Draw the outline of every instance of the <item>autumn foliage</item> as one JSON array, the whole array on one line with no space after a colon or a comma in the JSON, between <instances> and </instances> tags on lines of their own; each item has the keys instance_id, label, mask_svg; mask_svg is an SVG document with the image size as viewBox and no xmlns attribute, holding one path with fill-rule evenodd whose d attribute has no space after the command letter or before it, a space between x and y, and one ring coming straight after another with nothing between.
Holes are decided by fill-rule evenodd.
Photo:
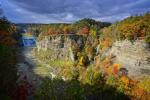
<instances>
[{"instance_id":1,"label":"autumn foliage","mask_svg":"<svg viewBox=\"0 0 150 100\"><path fill-rule=\"evenodd\" d=\"M16 28L15 26L10 23L8 23L10 22L6 20L8 19L2 18L4 19L0 19L0 44L5 44L3 45L11 46L15 44L17 42L12 38L13 36L13 32L15 32Z\"/></svg>"},{"instance_id":2,"label":"autumn foliage","mask_svg":"<svg viewBox=\"0 0 150 100\"><path fill-rule=\"evenodd\" d=\"M109 37L113 38L112 39L112 40L116 39L114 40L120 40L125 39L134 40L140 38L146 38L147 41L149 41L150 31L149 33L150 27L150 13L147 13L143 15L133 16L129 17L121 21L111 25L110 27L102 29L103 34L104 33L103 35Z\"/></svg>"},{"instance_id":3,"label":"autumn foliage","mask_svg":"<svg viewBox=\"0 0 150 100\"><path fill-rule=\"evenodd\" d=\"M85 34L89 34L89 28L86 26L85 25L82 29L82 33Z\"/></svg>"}]
</instances>

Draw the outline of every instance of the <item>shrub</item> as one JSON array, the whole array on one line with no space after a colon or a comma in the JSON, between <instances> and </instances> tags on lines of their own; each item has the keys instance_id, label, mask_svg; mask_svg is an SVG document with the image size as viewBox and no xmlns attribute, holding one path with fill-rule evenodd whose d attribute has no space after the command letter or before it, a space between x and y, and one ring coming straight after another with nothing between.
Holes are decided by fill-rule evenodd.
<instances>
[{"instance_id":1,"label":"shrub","mask_svg":"<svg viewBox=\"0 0 150 100\"><path fill-rule=\"evenodd\" d=\"M149 77L145 77L139 82L138 86L139 84L139 87L143 89L149 93L150 93L150 78Z\"/></svg>"}]
</instances>

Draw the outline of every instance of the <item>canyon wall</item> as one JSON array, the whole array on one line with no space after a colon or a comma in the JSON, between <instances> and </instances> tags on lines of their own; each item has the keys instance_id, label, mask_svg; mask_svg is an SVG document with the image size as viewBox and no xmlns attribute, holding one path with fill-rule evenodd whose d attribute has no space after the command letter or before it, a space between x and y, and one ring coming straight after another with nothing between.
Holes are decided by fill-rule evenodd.
<instances>
[{"instance_id":1,"label":"canyon wall","mask_svg":"<svg viewBox=\"0 0 150 100\"><path fill-rule=\"evenodd\" d=\"M128 40L123 40L125 41L118 41L113 44L111 49L107 52L107 55L113 55L115 56L114 61L114 62L119 63L123 66L122 67L126 68L128 71L129 76L134 77L141 77L146 75L150 75L150 51L147 47L145 42L143 41L145 40L137 40L133 42L132 42Z\"/></svg>"},{"instance_id":2,"label":"canyon wall","mask_svg":"<svg viewBox=\"0 0 150 100\"><path fill-rule=\"evenodd\" d=\"M134 77L138 78L142 77L146 75L150 75L150 50L148 49L144 40L137 40L133 42L132 42L128 40L125 40L121 41L117 41L113 43L112 47L108 49L105 53L106 56L112 55L114 56L113 61L113 63L120 63L122 68L126 68L130 77ZM86 41L84 38L85 37L75 36L69 36L65 37L61 36L57 36L55 37L46 37L41 41L37 42L37 48L39 52L40 50L47 51L51 51L50 58L52 60L69 60L74 61L76 57L77 54L73 51L79 51L76 49L80 49L83 48L86 44L87 41L93 43L94 43L94 40L86 37ZM92 46L94 44L90 45Z\"/></svg>"}]
</instances>

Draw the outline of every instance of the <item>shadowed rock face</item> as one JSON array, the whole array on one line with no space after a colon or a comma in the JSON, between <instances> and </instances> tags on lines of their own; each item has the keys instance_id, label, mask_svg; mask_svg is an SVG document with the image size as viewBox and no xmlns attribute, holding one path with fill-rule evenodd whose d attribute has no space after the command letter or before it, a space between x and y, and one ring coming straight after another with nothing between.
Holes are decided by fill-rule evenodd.
<instances>
[{"instance_id":1,"label":"shadowed rock face","mask_svg":"<svg viewBox=\"0 0 150 100\"><path fill-rule=\"evenodd\" d=\"M47 50L51 51L51 57L49 57L53 60L65 60L63 59L67 60L71 60L74 61L76 59L75 55L76 57L76 53L73 51L78 51L77 49L79 49L79 52L80 50L81 52L84 47L86 39L85 37L77 35L71 35L69 36L58 36L46 37L42 40L38 42L37 43L37 47L38 51L42 50L47 51Z\"/></svg>"},{"instance_id":2,"label":"shadowed rock face","mask_svg":"<svg viewBox=\"0 0 150 100\"><path fill-rule=\"evenodd\" d=\"M69 47L71 47L71 41L68 39L64 39L63 37L59 36L55 37L45 37L41 42L40 40L37 44L37 48L39 52L41 50L45 51L49 50L51 54L50 53L51 57L50 55L51 60L53 60L60 59L58 60L65 59L69 59Z\"/></svg>"},{"instance_id":3,"label":"shadowed rock face","mask_svg":"<svg viewBox=\"0 0 150 100\"><path fill-rule=\"evenodd\" d=\"M121 67L127 68L127 69L129 72L129 76L134 77L141 77L145 75L150 75L150 52L147 48L146 50L146 45L144 41L140 40L138 40L132 43L130 41L126 40L125 41L115 42L112 47L108 52L108 54L112 54L116 56L116 59L115 57L114 62L119 63L123 66Z\"/></svg>"}]
</instances>

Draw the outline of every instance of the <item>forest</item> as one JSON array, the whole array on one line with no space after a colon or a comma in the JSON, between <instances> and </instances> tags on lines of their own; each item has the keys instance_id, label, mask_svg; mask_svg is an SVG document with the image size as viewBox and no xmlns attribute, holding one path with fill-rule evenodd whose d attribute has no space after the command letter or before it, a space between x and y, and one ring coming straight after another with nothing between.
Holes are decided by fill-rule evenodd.
<instances>
[{"instance_id":1,"label":"forest","mask_svg":"<svg viewBox=\"0 0 150 100\"><path fill-rule=\"evenodd\" d=\"M0 97L5 99L1 100L27 100L27 98L32 98L28 100L150 100L150 77L148 76L142 78L138 80L132 78L128 76L128 72L119 62L117 63L113 61L114 55L106 55L107 51L112 48L113 44L117 41L121 41L128 40L133 43L137 40L143 40L146 45L146 49L150 50L150 13L146 13L142 15L133 16L129 17L117 22L113 23L97 21L89 18L85 18L80 20L73 23L41 24L16 24L9 21L4 16L0 20ZM36 37L37 42L37 46L32 48L32 53L37 60L36 64L33 68L32 72L40 79L38 86L32 93L30 89L30 86L26 86L27 82L26 77L19 83L17 83L18 77L16 65L20 58L18 58L21 47L20 46L20 39L23 34L30 35ZM59 48L55 49L55 46L52 46L43 51L42 48L43 42L46 47L47 40L50 45L54 42L58 42ZM19 93L15 91L19 87L20 90ZM51 73L55 74L55 77L53 77ZM73 58L69 58L70 54ZM65 45L63 48L61 44ZM39 49L38 46L42 46ZM20 95L20 91L23 91ZM30 90L31 93L27 91ZM58 56L56 56L58 52Z\"/></svg>"}]
</instances>

